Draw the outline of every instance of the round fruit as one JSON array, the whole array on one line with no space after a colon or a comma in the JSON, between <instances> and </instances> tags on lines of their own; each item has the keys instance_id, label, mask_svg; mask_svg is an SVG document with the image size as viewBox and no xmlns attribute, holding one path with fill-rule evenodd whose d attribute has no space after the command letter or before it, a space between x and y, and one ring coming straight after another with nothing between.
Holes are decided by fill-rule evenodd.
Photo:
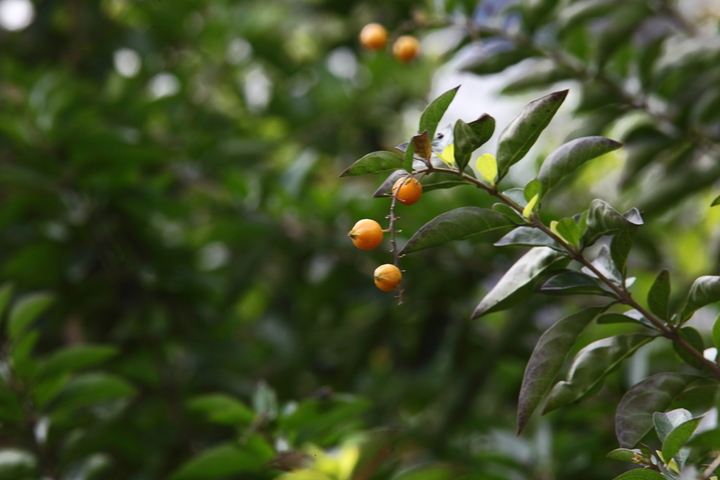
<instances>
[{"instance_id":1,"label":"round fruit","mask_svg":"<svg viewBox=\"0 0 720 480\"><path fill-rule=\"evenodd\" d=\"M364 250L368 250L376 248L382 243L383 237L383 231L381 226L376 221L369 219L362 219L357 222L348 234L353 243L356 247Z\"/></svg>"},{"instance_id":2,"label":"round fruit","mask_svg":"<svg viewBox=\"0 0 720 480\"><path fill-rule=\"evenodd\" d=\"M393 46L393 54L398 61L405 63L409 62L416 58L420 50L420 45L418 41L415 37L407 35L403 35L396 40Z\"/></svg>"},{"instance_id":3,"label":"round fruit","mask_svg":"<svg viewBox=\"0 0 720 480\"><path fill-rule=\"evenodd\" d=\"M398 267L391 264L385 264L376 268L374 272L374 282L379 289L388 292L397 288L401 281L402 275Z\"/></svg>"},{"instance_id":4,"label":"round fruit","mask_svg":"<svg viewBox=\"0 0 720 480\"><path fill-rule=\"evenodd\" d=\"M376 23L372 23L365 26L360 33L360 42L366 49L376 51L383 49L387 42L388 35L386 29L381 25Z\"/></svg>"},{"instance_id":5,"label":"round fruit","mask_svg":"<svg viewBox=\"0 0 720 480\"><path fill-rule=\"evenodd\" d=\"M393 195L397 195L397 200L406 205L412 205L418 201L422 194L422 184L416 179L412 177L403 177L396 181L392 189Z\"/></svg>"}]
</instances>

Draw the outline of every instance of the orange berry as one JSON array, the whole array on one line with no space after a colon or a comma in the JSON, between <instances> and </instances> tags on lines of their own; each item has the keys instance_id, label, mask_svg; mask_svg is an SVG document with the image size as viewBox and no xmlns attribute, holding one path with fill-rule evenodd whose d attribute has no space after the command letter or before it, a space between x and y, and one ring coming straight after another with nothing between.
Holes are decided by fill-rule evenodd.
<instances>
[{"instance_id":1,"label":"orange berry","mask_svg":"<svg viewBox=\"0 0 720 480\"><path fill-rule=\"evenodd\" d=\"M385 264L376 268L374 272L374 282L379 289L388 292L397 288L402 279L402 274L397 266L390 264Z\"/></svg>"},{"instance_id":2,"label":"orange berry","mask_svg":"<svg viewBox=\"0 0 720 480\"><path fill-rule=\"evenodd\" d=\"M392 191L393 195L397 195L397 200L406 205L412 205L418 201L422 194L422 184L416 179L412 177L404 177L397 180L393 186Z\"/></svg>"},{"instance_id":3,"label":"orange berry","mask_svg":"<svg viewBox=\"0 0 720 480\"><path fill-rule=\"evenodd\" d=\"M393 54L397 60L403 63L407 63L416 58L420 50L420 45L418 41L415 37L407 35L403 35L396 40L393 46Z\"/></svg>"},{"instance_id":4,"label":"orange berry","mask_svg":"<svg viewBox=\"0 0 720 480\"><path fill-rule=\"evenodd\" d=\"M388 35L386 30L382 25L375 23L370 23L362 29L359 37L361 43L367 50L378 51L384 48L387 42Z\"/></svg>"},{"instance_id":5,"label":"orange berry","mask_svg":"<svg viewBox=\"0 0 720 480\"><path fill-rule=\"evenodd\" d=\"M356 247L364 250L368 250L376 248L382 243L383 237L383 231L381 226L376 221L369 219L363 219L358 221L348 235Z\"/></svg>"}]
</instances>

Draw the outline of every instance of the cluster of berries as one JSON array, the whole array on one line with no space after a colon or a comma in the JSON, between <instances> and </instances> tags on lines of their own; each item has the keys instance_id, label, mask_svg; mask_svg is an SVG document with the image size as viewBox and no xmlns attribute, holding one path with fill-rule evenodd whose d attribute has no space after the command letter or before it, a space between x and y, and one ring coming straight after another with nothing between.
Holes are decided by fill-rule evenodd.
<instances>
[{"instance_id":1,"label":"cluster of berries","mask_svg":"<svg viewBox=\"0 0 720 480\"><path fill-rule=\"evenodd\" d=\"M388 31L381 25L376 23L372 23L365 26L360 33L360 43L367 49L373 51L379 51L385 48L388 40ZM395 58L402 63L408 63L417 57L420 51L420 45L418 41L415 37L408 35L402 35L396 39L393 44L392 51Z\"/></svg>"},{"instance_id":2,"label":"cluster of berries","mask_svg":"<svg viewBox=\"0 0 720 480\"><path fill-rule=\"evenodd\" d=\"M383 230L379 223L371 219L362 219L357 222L348 234L355 246L364 250L371 250L382 244L384 233L389 230ZM422 185L417 179L407 176L397 180L393 186L392 193L396 200L406 205L411 205L417 202L422 194ZM393 264L385 264L376 268L374 272L374 283L380 289L388 292L397 289L402 279L402 274L399 268Z\"/></svg>"}]
</instances>

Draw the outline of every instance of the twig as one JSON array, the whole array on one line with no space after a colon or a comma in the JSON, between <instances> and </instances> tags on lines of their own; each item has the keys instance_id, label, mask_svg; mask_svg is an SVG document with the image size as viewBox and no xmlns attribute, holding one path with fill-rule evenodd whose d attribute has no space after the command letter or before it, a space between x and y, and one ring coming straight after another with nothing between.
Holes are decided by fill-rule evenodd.
<instances>
[{"instance_id":1,"label":"twig","mask_svg":"<svg viewBox=\"0 0 720 480\"><path fill-rule=\"evenodd\" d=\"M404 255L400 255L397 248L396 234L401 232L401 230L395 230L395 221L400 218L395 216L395 209L400 188L396 188L392 193L391 198L390 214L385 218L389 218L389 227L391 238L391 252L394 257L394 265L399 268L399 260ZM402 281L401 279L400 288L396 297L398 300L398 305L402 305L402 295L404 291L402 287Z\"/></svg>"},{"instance_id":2,"label":"twig","mask_svg":"<svg viewBox=\"0 0 720 480\"><path fill-rule=\"evenodd\" d=\"M718 454L711 464L706 468L698 479L699 480L708 480L712 476L715 471L720 465L720 454Z\"/></svg>"}]
</instances>

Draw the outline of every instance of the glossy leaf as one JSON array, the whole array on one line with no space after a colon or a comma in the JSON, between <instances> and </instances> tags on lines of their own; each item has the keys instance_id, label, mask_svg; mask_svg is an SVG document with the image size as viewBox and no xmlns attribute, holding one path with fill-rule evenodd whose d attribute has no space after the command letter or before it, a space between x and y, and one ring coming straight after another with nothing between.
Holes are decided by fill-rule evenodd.
<instances>
[{"instance_id":1,"label":"glossy leaf","mask_svg":"<svg viewBox=\"0 0 720 480\"><path fill-rule=\"evenodd\" d=\"M250 424L256 417L255 412L239 400L229 395L220 393L215 393L192 398L186 404L189 410L203 413L207 416L208 420L214 423L236 425Z\"/></svg>"},{"instance_id":2,"label":"glossy leaf","mask_svg":"<svg viewBox=\"0 0 720 480\"><path fill-rule=\"evenodd\" d=\"M592 245L597 239L604 235L612 235L630 227L642 225L643 221L639 211L635 207L622 215L605 202L599 199L594 199L591 203L587 216L587 228L583 237L583 244L586 246Z\"/></svg>"},{"instance_id":3,"label":"glossy leaf","mask_svg":"<svg viewBox=\"0 0 720 480\"><path fill-rule=\"evenodd\" d=\"M10 338L16 337L25 331L34 320L45 310L51 305L55 298L54 295L47 293L36 293L25 295L19 298L12 306L8 320L8 334Z\"/></svg>"},{"instance_id":4,"label":"glossy leaf","mask_svg":"<svg viewBox=\"0 0 720 480\"><path fill-rule=\"evenodd\" d=\"M448 107L454 98L460 86L454 88L443 93L430 103L425 109L421 115L419 126L419 132L427 131L430 139L434 138L437 127Z\"/></svg>"},{"instance_id":5,"label":"glossy leaf","mask_svg":"<svg viewBox=\"0 0 720 480\"><path fill-rule=\"evenodd\" d=\"M115 356L119 353L119 348L113 345L89 344L82 344L65 347L56 351L45 360L40 363L40 367L37 374L38 377L56 375L68 371L74 371L94 366L103 362Z\"/></svg>"},{"instance_id":6,"label":"glossy leaf","mask_svg":"<svg viewBox=\"0 0 720 480\"><path fill-rule=\"evenodd\" d=\"M463 239L490 231L515 225L508 217L492 210L476 207L461 207L437 216L418 230L403 247L399 254L405 254L440 245L450 241Z\"/></svg>"},{"instance_id":7,"label":"glossy leaf","mask_svg":"<svg viewBox=\"0 0 720 480\"><path fill-rule=\"evenodd\" d=\"M520 433L545 394L549 391L555 378L562 367L569 352L586 326L608 308L604 307L590 307L560 320L543 333L536 345L525 369L518 403L517 426L517 433Z\"/></svg>"},{"instance_id":8,"label":"glossy leaf","mask_svg":"<svg viewBox=\"0 0 720 480\"><path fill-rule=\"evenodd\" d=\"M463 172L471 157L473 152L488 141L494 132L495 124L494 118L486 114L484 114L476 120L468 124L461 120L457 120L454 129L454 156L459 170Z\"/></svg>"},{"instance_id":9,"label":"glossy leaf","mask_svg":"<svg viewBox=\"0 0 720 480\"><path fill-rule=\"evenodd\" d=\"M526 200L525 191L523 188L512 188L502 192L503 195L511 200L521 207L525 207L532 198L532 196Z\"/></svg>"},{"instance_id":10,"label":"glossy leaf","mask_svg":"<svg viewBox=\"0 0 720 480\"><path fill-rule=\"evenodd\" d=\"M669 271L664 268L656 278L648 293L647 303L650 309L653 313L663 319L669 319L669 299L671 291L670 278Z\"/></svg>"},{"instance_id":11,"label":"glossy leaf","mask_svg":"<svg viewBox=\"0 0 720 480\"><path fill-rule=\"evenodd\" d=\"M404 153L402 166L405 171L412 174L415 155L415 145L414 140L408 144Z\"/></svg>"},{"instance_id":12,"label":"glossy leaf","mask_svg":"<svg viewBox=\"0 0 720 480\"><path fill-rule=\"evenodd\" d=\"M540 293L551 295L600 295L615 298L613 294L601 288L596 279L577 271L569 270L558 274L549 279L540 289Z\"/></svg>"},{"instance_id":13,"label":"glossy leaf","mask_svg":"<svg viewBox=\"0 0 720 480\"><path fill-rule=\"evenodd\" d=\"M406 170L396 170L389 175L387 179L383 182L373 194L373 198L379 198L388 196L391 192L394 184L398 179L407 174Z\"/></svg>"},{"instance_id":14,"label":"glossy leaf","mask_svg":"<svg viewBox=\"0 0 720 480\"><path fill-rule=\"evenodd\" d=\"M662 444L662 455L664 459L668 460L677 456L676 460L682 464L688 456L686 455L678 454L685 445L697 428L702 418L698 417L687 421L675 427L666 437Z\"/></svg>"},{"instance_id":15,"label":"glossy leaf","mask_svg":"<svg viewBox=\"0 0 720 480\"><path fill-rule=\"evenodd\" d=\"M243 472L254 471L272 459L257 455L258 454L240 448L236 443L225 443L203 451L193 457L183 464L170 476L170 480L201 480L234 476Z\"/></svg>"},{"instance_id":16,"label":"glossy leaf","mask_svg":"<svg viewBox=\"0 0 720 480\"><path fill-rule=\"evenodd\" d=\"M653 413L653 422L657 435L661 442L664 442L670 433L679 425L692 419L692 415L691 412L683 408L679 408L666 412L657 412Z\"/></svg>"},{"instance_id":17,"label":"glossy leaf","mask_svg":"<svg viewBox=\"0 0 720 480\"><path fill-rule=\"evenodd\" d=\"M679 329L678 331L679 335L697 351L702 353L704 350L704 345L702 337L696 329L692 327L687 326ZM699 359L691 354L677 343L673 342L673 348L680 358L688 364L698 369L703 369L703 364Z\"/></svg>"},{"instance_id":18,"label":"glossy leaf","mask_svg":"<svg viewBox=\"0 0 720 480\"><path fill-rule=\"evenodd\" d=\"M535 247L530 250L511 267L479 304L472 315L472 320L490 313L506 309L523 302L532 295L532 290L536 283L544 280L543 275L552 270L565 267L569 262L569 258L554 250L546 247Z\"/></svg>"},{"instance_id":19,"label":"glossy leaf","mask_svg":"<svg viewBox=\"0 0 720 480\"><path fill-rule=\"evenodd\" d=\"M628 335L620 335L595 341L578 352L573 361L565 381L558 382L550 392L543 413L547 413L562 406L579 401L598 387L607 375L619 367L623 360L629 357L639 348L653 340L655 337L639 334L630 334Z\"/></svg>"},{"instance_id":20,"label":"glossy leaf","mask_svg":"<svg viewBox=\"0 0 720 480\"><path fill-rule=\"evenodd\" d=\"M530 220L532 215L536 209L539 202L539 195L535 194L524 208L522 213L524 217Z\"/></svg>"},{"instance_id":21,"label":"glossy leaf","mask_svg":"<svg viewBox=\"0 0 720 480\"><path fill-rule=\"evenodd\" d=\"M616 267L612 259L610 250L607 245L602 245L598 251L595 259L591 263L601 274L618 285L622 283L622 276ZM583 267L582 271L594 277L595 273L587 267Z\"/></svg>"},{"instance_id":22,"label":"glossy leaf","mask_svg":"<svg viewBox=\"0 0 720 480\"><path fill-rule=\"evenodd\" d=\"M604 314L598 317L597 322L599 324L626 323L635 323L653 329L655 328L653 324L639 312L633 309L621 314L613 312Z\"/></svg>"},{"instance_id":23,"label":"glossy leaf","mask_svg":"<svg viewBox=\"0 0 720 480\"><path fill-rule=\"evenodd\" d=\"M403 159L393 153L385 151L378 151L365 155L354 163L339 175L341 177L358 175L371 174L395 170L403 168Z\"/></svg>"},{"instance_id":24,"label":"glossy leaf","mask_svg":"<svg viewBox=\"0 0 720 480\"><path fill-rule=\"evenodd\" d=\"M451 188L462 185L473 185L471 182L455 174L449 173L431 173L433 174L423 176L420 181L423 187L423 192L427 192L438 189ZM470 174L469 170L464 173Z\"/></svg>"},{"instance_id":25,"label":"glossy leaf","mask_svg":"<svg viewBox=\"0 0 720 480\"><path fill-rule=\"evenodd\" d=\"M510 167L523 158L536 141L540 134L549 123L569 92L565 90L547 95L528 104L523 110L505 129L500 135L498 142L498 148L496 157L498 161L499 179L503 178L508 172Z\"/></svg>"},{"instance_id":26,"label":"glossy leaf","mask_svg":"<svg viewBox=\"0 0 720 480\"><path fill-rule=\"evenodd\" d=\"M616 477L612 480L667 480L662 474L655 471L644 469L635 469L624 473Z\"/></svg>"},{"instance_id":27,"label":"glossy leaf","mask_svg":"<svg viewBox=\"0 0 720 480\"><path fill-rule=\"evenodd\" d=\"M496 246L545 246L550 247L562 252L565 252L556 241L540 229L532 227L520 226L508 233L494 244Z\"/></svg>"},{"instance_id":28,"label":"glossy leaf","mask_svg":"<svg viewBox=\"0 0 720 480\"><path fill-rule=\"evenodd\" d=\"M627 448L631 448L638 444L642 439L653 427L653 413L657 411L663 411L669 407L673 400L685 390L692 383L697 381L702 377L672 372L663 372L647 378L636 384L626 392L617 408L615 420L616 435L621 446Z\"/></svg>"},{"instance_id":29,"label":"glossy leaf","mask_svg":"<svg viewBox=\"0 0 720 480\"><path fill-rule=\"evenodd\" d=\"M702 276L695 280L686 298L686 302L681 314L680 324L690 319L694 312L706 305L720 301L720 276Z\"/></svg>"},{"instance_id":30,"label":"glossy leaf","mask_svg":"<svg viewBox=\"0 0 720 480\"><path fill-rule=\"evenodd\" d=\"M522 216L520 212L515 211L514 209L503 203L496 203L492 205L492 210L503 214L513 221L518 222L523 222L526 220Z\"/></svg>"},{"instance_id":31,"label":"glossy leaf","mask_svg":"<svg viewBox=\"0 0 720 480\"><path fill-rule=\"evenodd\" d=\"M546 195L548 191L556 185L560 180L574 171L588 161L620 148L622 144L613 140L603 137L596 136L594 137L584 137L573 140L563 145L550 154L543 163L537 178L542 183L542 194Z\"/></svg>"}]
</instances>

